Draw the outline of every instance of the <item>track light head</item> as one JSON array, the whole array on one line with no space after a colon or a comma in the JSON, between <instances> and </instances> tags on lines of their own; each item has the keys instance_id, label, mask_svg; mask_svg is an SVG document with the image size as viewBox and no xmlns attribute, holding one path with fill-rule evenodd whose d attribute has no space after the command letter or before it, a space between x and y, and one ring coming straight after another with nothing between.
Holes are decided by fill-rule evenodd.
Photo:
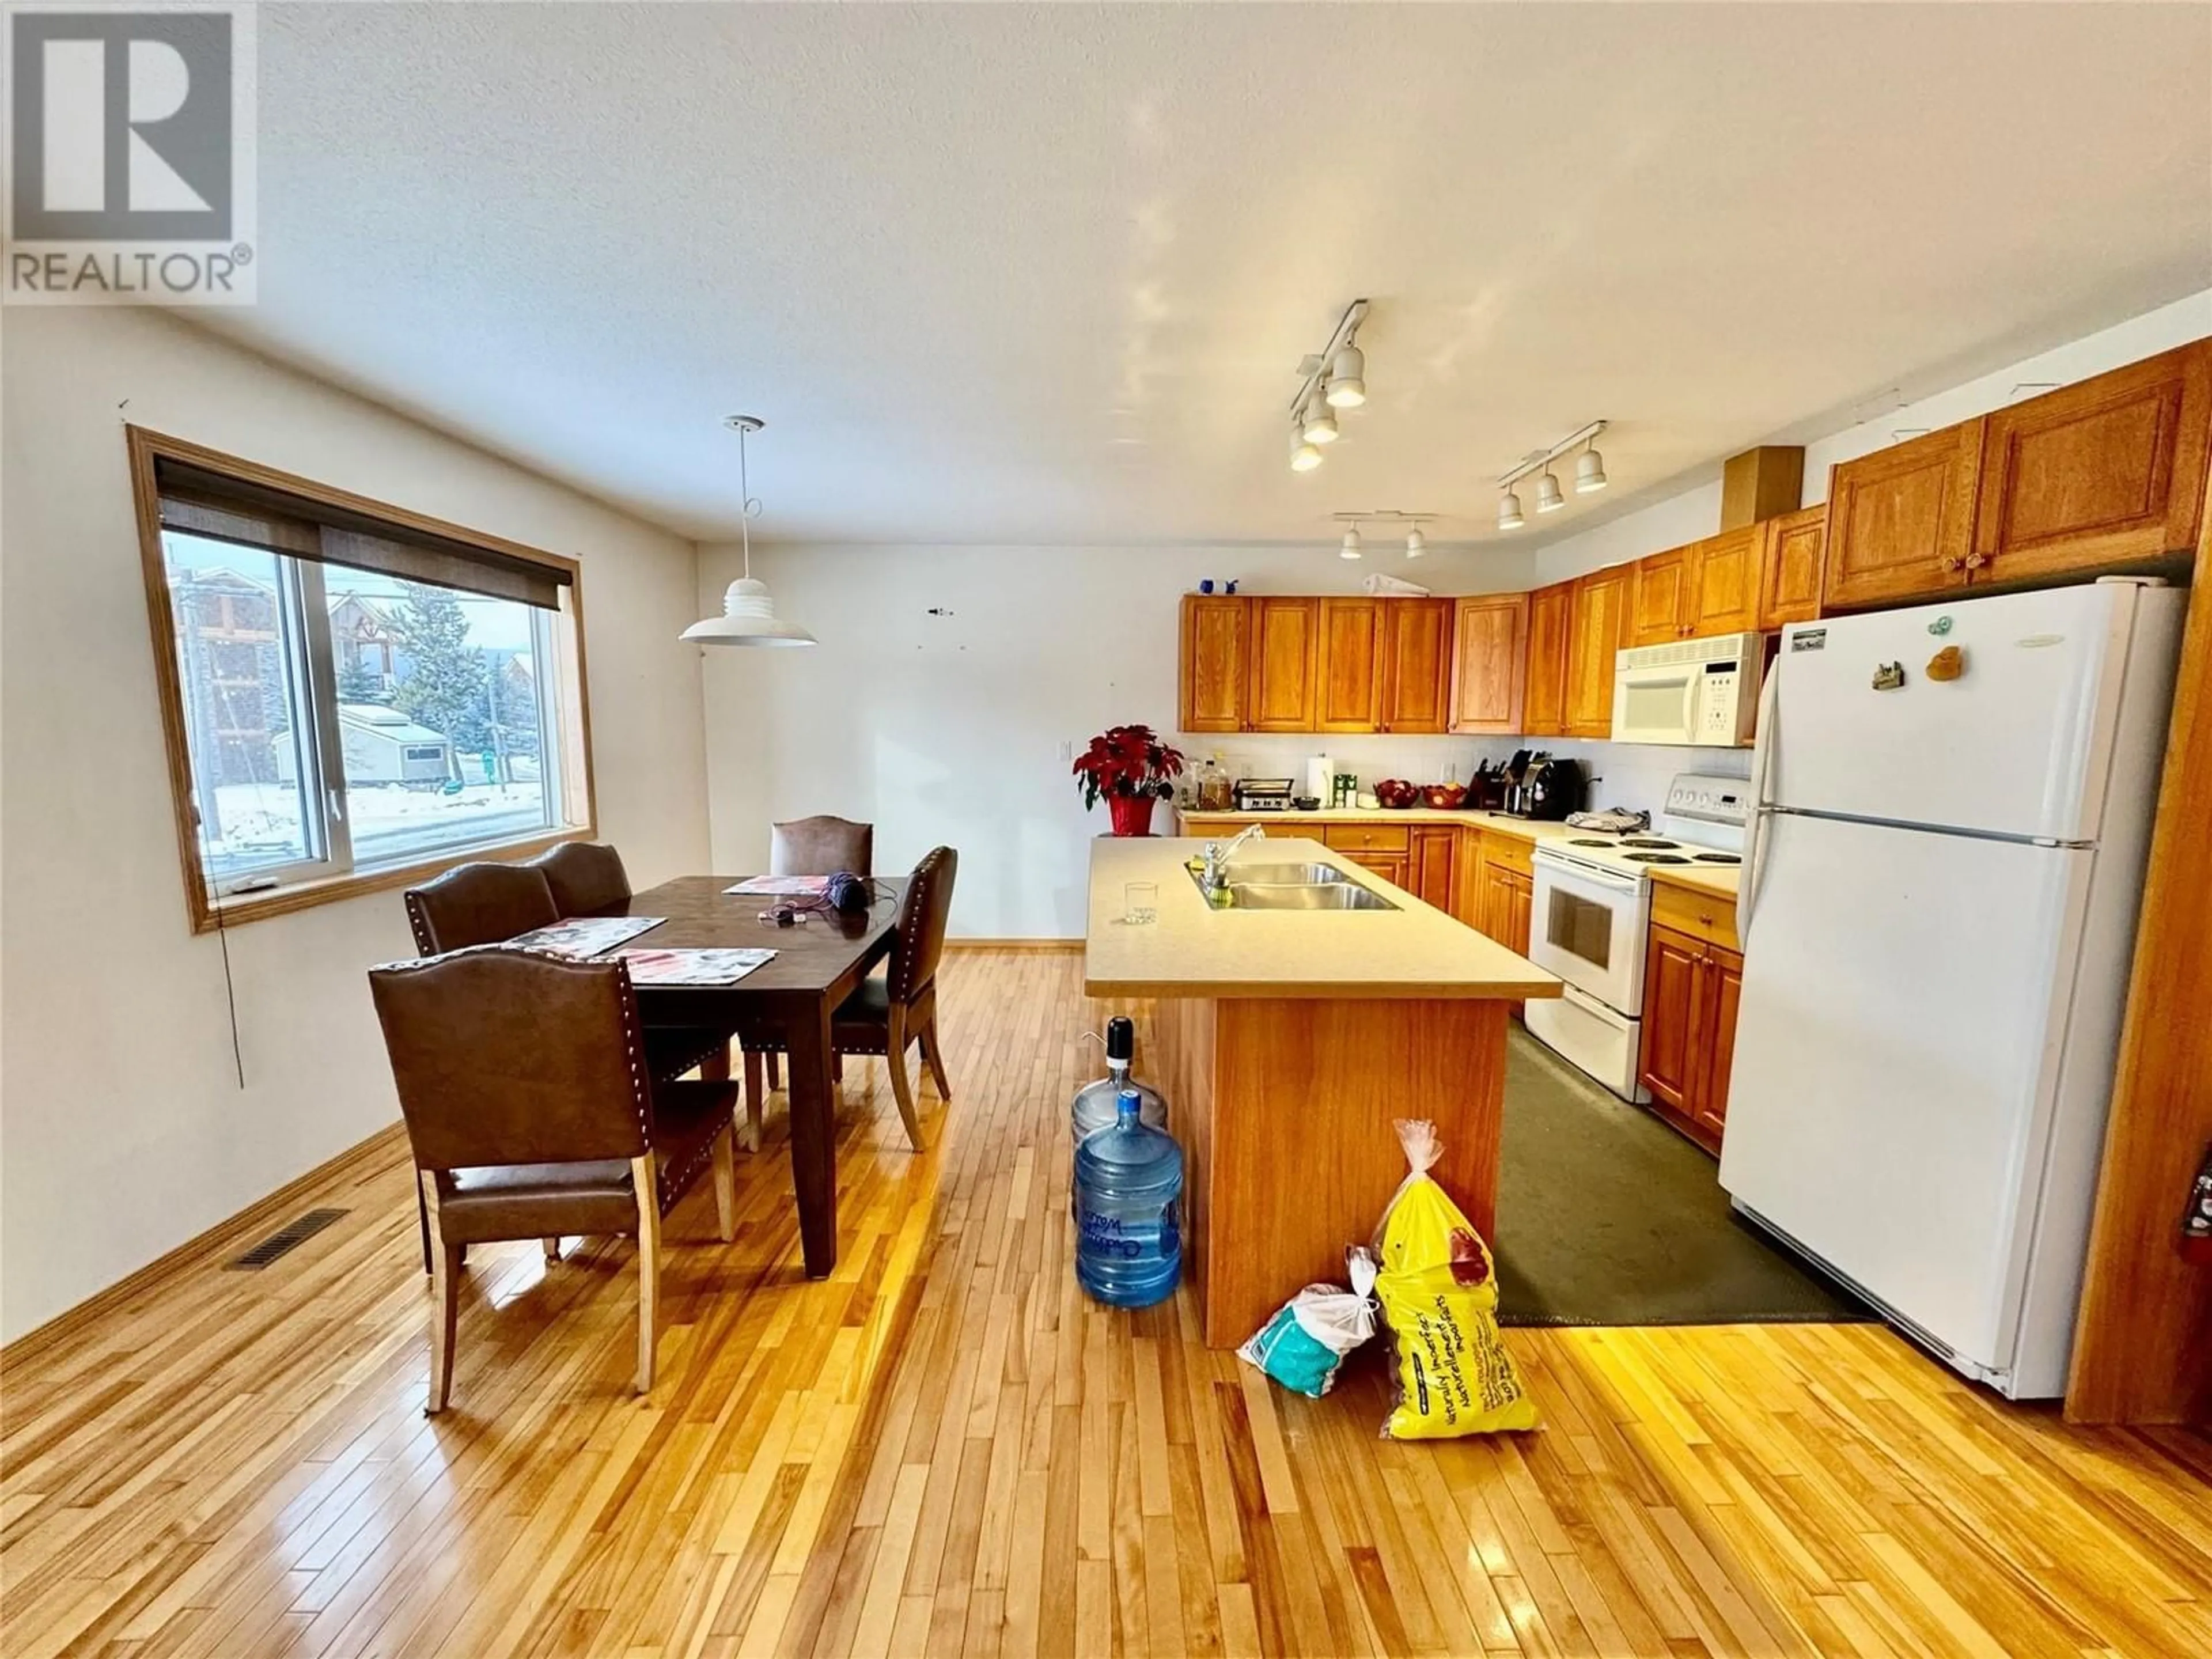
<instances>
[{"instance_id":1,"label":"track light head","mask_svg":"<svg viewBox=\"0 0 2212 1659\"><path fill-rule=\"evenodd\" d=\"M1334 442L1340 434L1334 413L1316 386L1315 393L1310 398L1301 422L1302 439L1308 444L1321 445Z\"/></svg>"},{"instance_id":2,"label":"track light head","mask_svg":"<svg viewBox=\"0 0 2212 1659\"><path fill-rule=\"evenodd\" d=\"M1540 514L1547 514L1559 509L1565 505L1559 481L1555 474L1547 467L1538 480L1536 510Z\"/></svg>"},{"instance_id":3,"label":"track light head","mask_svg":"<svg viewBox=\"0 0 2212 1659\"><path fill-rule=\"evenodd\" d=\"M1367 400L1364 382L1364 353L1355 345L1348 343L1337 352L1330 366L1325 392L1326 402L1334 408L1351 408L1361 406Z\"/></svg>"},{"instance_id":4,"label":"track light head","mask_svg":"<svg viewBox=\"0 0 2212 1659\"><path fill-rule=\"evenodd\" d=\"M1499 529L1509 531L1522 527L1525 522L1521 502L1516 492L1509 489L1501 495L1498 505L1498 521Z\"/></svg>"},{"instance_id":5,"label":"track light head","mask_svg":"<svg viewBox=\"0 0 2212 1659\"><path fill-rule=\"evenodd\" d=\"M1417 526L1408 530L1406 539L1406 554L1408 558L1416 558L1423 556L1426 551L1425 538L1422 531Z\"/></svg>"},{"instance_id":6,"label":"track light head","mask_svg":"<svg viewBox=\"0 0 2212 1659\"><path fill-rule=\"evenodd\" d=\"M1340 545L1340 556L1346 560L1357 560L1362 557L1362 538L1358 529L1355 524L1346 529Z\"/></svg>"},{"instance_id":7,"label":"track light head","mask_svg":"<svg viewBox=\"0 0 2212 1659\"><path fill-rule=\"evenodd\" d=\"M1603 489L1607 483L1601 456L1595 448L1587 448L1577 460L1575 489L1577 494L1589 494Z\"/></svg>"}]
</instances>

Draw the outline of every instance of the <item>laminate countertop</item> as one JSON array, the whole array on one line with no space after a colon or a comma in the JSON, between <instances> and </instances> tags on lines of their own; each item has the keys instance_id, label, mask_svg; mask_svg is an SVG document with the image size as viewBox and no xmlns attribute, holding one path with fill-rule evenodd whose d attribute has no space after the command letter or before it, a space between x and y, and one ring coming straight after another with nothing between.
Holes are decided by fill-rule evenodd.
<instances>
[{"instance_id":1,"label":"laminate countertop","mask_svg":"<svg viewBox=\"0 0 2212 1659\"><path fill-rule=\"evenodd\" d=\"M1559 822L1533 820L1489 811L1429 809L1326 808L1260 812L1177 811L1181 823L1187 832L1207 839L1217 838L1222 825L1241 825L1255 820L1272 825L1279 822L1290 825L1370 824L1448 825L1503 833L1534 842L1588 833L1573 830Z\"/></svg>"},{"instance_id":2,"label":"laminate countertop","mask_svg":"<svg viewBox=\"0 0 2212 1659\"><path fill-rule=\"evenodd\" d=\"M1091 844L1085 986L1088 995L1188 998L1516 1000L1559 996L1558 978L1314 840L1276 837L1267 850L1284 861L1328 863L1397 906L1392 910L1280 911L1219 909L1209 903L1186 866L1202 851L1206 838L1103 837ZM1149 880L1158 887L1155 922L1136 925L1123 922L1127 882Z\"/></svg>"}]
</instances>

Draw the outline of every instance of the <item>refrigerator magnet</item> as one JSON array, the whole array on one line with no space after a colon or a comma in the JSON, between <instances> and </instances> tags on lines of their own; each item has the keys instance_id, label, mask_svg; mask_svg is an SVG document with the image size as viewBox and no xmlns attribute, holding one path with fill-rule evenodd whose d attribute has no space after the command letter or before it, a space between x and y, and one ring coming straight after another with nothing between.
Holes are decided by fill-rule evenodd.
<instances>
[{"instance_id":1,"label":"refrigerator magnet","mask_svg":"<svg viewBox=\"0 0 2212 1659\"><path fill-rule=\"evenodd\" d=\"M1924 671L1927 678L1932 681L1948 682L1959 679L1965 671L1964 655L1960 647L1955 645L1944 647L1929 660Z\"/></svg>"},{"instance_id":2,"label":"refrigerator magnet","mask_svg":"<svg viewBox=\"0 0 2212 1659\"><path fill-rule=\"evenodd\" d=\"M1879 665L1872 678L1872 688L1879 692L1903 688L1905 683L1905 675L1901 661Z\"/></svg>"}]
</instances>

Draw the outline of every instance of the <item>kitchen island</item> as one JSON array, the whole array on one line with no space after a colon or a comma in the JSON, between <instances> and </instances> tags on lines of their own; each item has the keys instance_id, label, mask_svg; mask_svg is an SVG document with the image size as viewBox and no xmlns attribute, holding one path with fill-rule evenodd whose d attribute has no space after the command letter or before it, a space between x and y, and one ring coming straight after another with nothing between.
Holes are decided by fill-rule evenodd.
<instances>
[{"instance_id":1,"label":"kitchen island","mask_svg":"<svg viewBox=\"0 0 2212 1659\"><path fill-rule=\"evenodd\" d=\"M1438 1124L1444 1157L1433 1173L1486 1237L1493 1224L1509 1004L1560 994L1557 978L1316 842L1273 837L1243 849L1232 866L1317 865L1382 900L1382 908L1222 908L1206 896L1188 866L1206 843L1192 838L1099 839L1091 860L1085 991L1139 1020L1139 1070L1168 1097L1171 1127L1188 1155L1186 1268L1200 1289L1205 1340L1214 1347L1239 1344L1305 1283L1343 1279L1345 1247L1366 1241L1407 1169L1392 1121L1423 1117ZM1156 921L1126 924L1126 889L1132 881L1157 886Z\"/></svg>"}]
</instances>

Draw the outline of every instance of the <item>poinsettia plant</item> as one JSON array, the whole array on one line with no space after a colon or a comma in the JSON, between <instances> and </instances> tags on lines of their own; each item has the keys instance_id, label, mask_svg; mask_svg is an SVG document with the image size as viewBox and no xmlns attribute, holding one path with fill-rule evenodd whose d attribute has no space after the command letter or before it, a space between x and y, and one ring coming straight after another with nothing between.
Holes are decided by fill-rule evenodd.
<instances>
[{"instance_id":1,"label":"poinsettia plant","mask_svg":"<svg viewBox=\"0 0 2212 1659\"><path fill-rule=\"evenodd\" d=\"M1118 726L1091 739L1086 750L1076 759L1073 769L1087 808L1095 807L1101 798L1166 799L1173 794L1173 781L1184 769L1183 753L1163 742L1148 725Z\"/></svg>"}]
</instances>

